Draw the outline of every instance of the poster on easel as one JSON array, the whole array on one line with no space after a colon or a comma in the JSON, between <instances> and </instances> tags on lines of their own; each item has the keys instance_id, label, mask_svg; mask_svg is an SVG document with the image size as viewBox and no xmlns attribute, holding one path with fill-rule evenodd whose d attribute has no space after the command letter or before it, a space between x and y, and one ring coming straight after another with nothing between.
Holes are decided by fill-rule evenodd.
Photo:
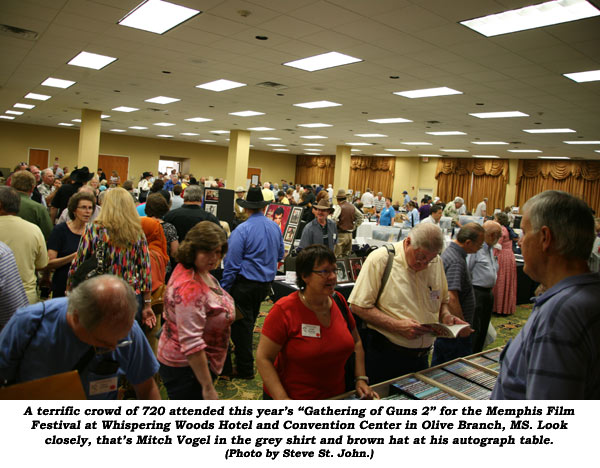
<instances>
[{"instance_id":1,"label":"poster on easel","mask_svg":"<svg viewBox=\"0 0 600 468\"><path fill-rule=\"evenodd\" d=\"M234 191L229 189L221 188L205 188L202 207L203 207L205 211L212 214L220 220L218 221L225 221L231 226L234 216Z\"/></svg>"},{"instance_id":2,"label":"poster on easel","mask_svg":"<svg viewBox=\"0 0 600 468\"><path fill-rule=\"evenodd\" d=\"M280 228L283 236L285 235L287 226L290 219L290 215L292 211L292 207L289 205L273 204L269 204L266 209L265 216L275 222Z\"/></svg>"}]
</instances>

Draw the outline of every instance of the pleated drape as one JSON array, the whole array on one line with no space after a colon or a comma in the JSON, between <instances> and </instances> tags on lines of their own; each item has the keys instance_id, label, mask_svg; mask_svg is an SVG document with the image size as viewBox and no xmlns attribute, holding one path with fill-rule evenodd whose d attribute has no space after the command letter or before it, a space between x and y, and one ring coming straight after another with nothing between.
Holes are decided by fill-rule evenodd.
<instances>
[{"instance_id":1,"label":"pleated drape","mask_svg":"<svg viewBox=\"0 0 600 468\"><path fill-rule=\"evenodd\" d=\"M366 188L370 188L373 193L381 192L387 197L391 197L393 189L395 165L395 157L376 157L354 156L351 159L351 163L349 184L349 188L355 191L365 192Z\"/></svg>"},{"instance_id":2,"label":"pleated drape","mask_svg":"<svg viewBox=\"0 0 600 468\"><path fill-rule=\"evenodd\" d=\"M297 156L296 173L296 178L293 182L305 185L310 184L322 184L325 188L329 184L333 184L335 167L335 156L317 156L299 155Z\"/></svg>"}]
</instances>

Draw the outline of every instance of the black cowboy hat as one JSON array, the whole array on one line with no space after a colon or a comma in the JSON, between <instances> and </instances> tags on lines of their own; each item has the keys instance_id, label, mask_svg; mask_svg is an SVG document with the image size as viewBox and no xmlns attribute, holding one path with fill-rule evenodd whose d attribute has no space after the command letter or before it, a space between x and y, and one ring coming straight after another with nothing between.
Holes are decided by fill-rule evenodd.
<instances>
[{"instance_id":1,"label":"black cowboy hat","mask_svg":"<svg viewBox=\"0 0 600 468\"><path fill-rule=\"evenodd\" d=\"M91 180L95 174L90 172L87 166L81 168L77 168L70 173L70 179L75 182L78 182L84 184Z\"/></svg>"},{"instance_id":2,"label":"black cowboy hat","mask_svg":"<svg viewBox=\"0 0 600 468\"><path fill-rule=\"evenodd\" d=\"M246 199L237 198L235 202L243 208L254 209L260 209L264 207L270 203L264 199L261 189L257 187L252 187L247 191Z\"/></svg>"}]
</instances>

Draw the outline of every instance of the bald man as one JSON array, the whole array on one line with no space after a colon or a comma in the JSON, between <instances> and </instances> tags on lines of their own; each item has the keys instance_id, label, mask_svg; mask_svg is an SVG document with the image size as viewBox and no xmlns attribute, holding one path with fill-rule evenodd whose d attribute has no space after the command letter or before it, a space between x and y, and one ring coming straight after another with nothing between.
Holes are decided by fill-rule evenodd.
<instances>
[{"instance_id":1,"label":"bald man","mask_svg":"<svg viewBox=\"0 0 600 468\"><path fill-rule=\"evenodd\" d=\"M483 225L485 231L484 238L484 243L481 249L474 253L468 255L467 260L468 268L471 274L475 297L475 307L473 323L473 327L475 331L472 336L474 353L482 351L491 317L494 300L492 290L496 282L498 267L497 260L493 253L493 247L498 241L502 233L500 224L494 221L487 221Z\"/></svg>"}]
</instances>

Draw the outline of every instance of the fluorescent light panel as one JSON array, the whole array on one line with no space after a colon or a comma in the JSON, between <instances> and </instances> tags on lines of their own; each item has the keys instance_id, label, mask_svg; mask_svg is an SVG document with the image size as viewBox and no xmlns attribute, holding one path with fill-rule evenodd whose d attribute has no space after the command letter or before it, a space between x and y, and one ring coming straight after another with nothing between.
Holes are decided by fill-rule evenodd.
<instances>
[{"instance_id":1,"label":"fluorescent light panel","mask_svg":"<svg viewBox=\"0 0 600 468\"><path fill-rule=\"evenodd\" d=\"M550 25L564 23L599 15L600 13L597 9L585 0L556 0L496 14L460 22L463 25L487 37L542 27Z\"/></svg>"},{"instance_id":2,"label":"fluorescent light panel","mask_svg":"<svg viewBox=\"0 0 600 468\"><path fill-rule=\"evenodd\" d=\"M507 142L495 141L473 141L470 143L478 145L508 145L508 143Z\"/></svg>"},{"instance_id":3,"label":"fluorescent light panel","mask_svg":"<svg viewBox=\"0 0 600 468\"><path fill-rule=\"evenodd\" d=\"M585 82L600 81L600 70L594 70L590 71L564 74L564 76L570 79L579 83Z\"/></svg>"},{"instance_id":4,"label":"fluorescent light panel","mask_svg":"<svg viewBox=\"0 0 600 468\"><path fill-rule=\"evenodd\" d=\"M420 157L438 157L438 158L442 156L438 154L419 154Z\"/></svg>"},{"instance_id":5,"label":"fluorescent light panel","mask_svg":"<svg viewBox=\"0 0 600 468\"><path fill-rule=\"evenodd\" d=\"M443 152L468 152L468 150L462 149L448 149L440 148L440 151Z\"/></svg>"},{"instance_id":6,"label":"fluorescent light panel","mask_svg":"<svg viewBox=\"0 0 600 468\"><path fill-rule=\"evenodd\" d=\"M32 109L36 107L35 105L22 103L16 103L12 106L16 108Z\"/></svg>"},{"instance_id":7,"label":"fluorescent light panel","mask_svg":"<svg viewBox=\"0 0 600 468\"><path fill-rule=\"evenodd\" d=\"M180 135L187 136L196 136L200 135L198 133L188 132L183 132L185 133L180 133Z\"/></svg>"},{"instance_id":8,"label":"fluorescent light panel","mask_svg":"<svg viewBox=\"0 0 600 468\"><path fill-rule=\"evenodd\" d=\"M225 91L231 89L246 86L246 84L224 79L220 79L218 80L202 84L195 86L198 88L219 92Z\"/></svg>"},{"instance_id":9,"label":"fluorescent light panel","mask_svg":"<svg viewBox=\"0 0 600 468\"><path fill-rule=\"evenodd\" d=\"M109 131L113 132L122 133L127 131L123 129L122 129L112 129Z\"/></svg>"},{"instance_id":10,"label":"fluorescent light panel","mask_svg":"<svg viewBox=\"0 0 600 468\"><path fill-rule=\"evenodd\" d=\"M432 88L415 90L396 92L392 93L394 94L413 99L417 98L421 98L441 96L450 95L463 94L462 92L446 87L440 87L436 88Z\"/></svg>"},{"instance_id":11,"label":"fluorescent light panel","mask_svg":"<svg viewBox=\"0 0 600 468\"><path fill-rule=\"evenodd\" d=\"M173 135L161 134L156 135L159 137L168 138L173 138Z\"/></svg>"},{"instance_id":12,"label":"fluorescent light panel","mask_svg":"<svg viewBox=\"0 0 600 468\"><path fill-rule=\"evenodd\" d=\"M573 141L564 141L562 142L566 144L579 145L599 145L600 143L600 141L588 141L580 140L577 140Z\"/></svg>"},{"instance_id":13,"label":"fluorescent light panel","mask_svg":"<svg viewBox=\"0 0 600 468\"><path fill-rule=\"evenodd\" d=\"M23 112L11 110L6 110L5 112L6 114L19 115L23 115Z\"/></svg>"},{"instance_id":14,"label":"fluorescent light panel","mask_svg":"<svg viewBox=\"0 0 600 468\"><path fill-rule=\"evenodd\" d=\"M5 115L0 115L0 119L10 120L14 120L15 118L16 117Z\"/></svg>"},{"instance_id":15,"label":"fluorescent light panel","mask_svg":"<svg viewBox=\"0 0 600 468\"><path fill-rule=\"evenodd\" d=\"M265 115L265 113L249 110L245 111L242 111L229 113L229 115L233 115L243 117L249 117L254 116Z\"/></svg>"},{"instance_id":16,"label":"fluorescent light panel","mask_svg":"<svg viewBox=\"0 0 600 468\"><path fill-rule=\"evenodd\" d=\"M380 124L403 123L409 123L414 121L402 118L383 118L381 119L371 119L367 121Z\"/></svg>"},{"instance_id":17,"label":"fluorescent light panel","mask_svg":"<svg viewBox=\"0 0 600 468\"><path fill-rule=\"evenodd\" d=\"M275 130L274 128L266 127L251 127L253 128L249 128L246 130L255 131L270 131Z\"/></svg>"},{"instance_id":18,"label":"fluorescent light panel","mask_svg":"<svg viewBox=\"0 0 600 468\"><path fill-rule=\"evenodd\" d=\"M129 127L130 129L139 130L143 130L148 129L148 127L142 126L133 126Z\"/></svg>"},{"instance_id":19,"label":"fluorescent light panel","mask_svg":"<svg viewBox=\"0 0 600 468\"><path fill-rule=\"evenodd\" d=\"M402 142L400 143L404 145L419 146L432 145L432 143L426 142Z\"/></svg>"},{"instance_id":20,"label":"fluorescent light panel","mask_svg":"<svg viewBox=\"0 0 600 468\"><path fill-rule=\"evenodd\" d=\"M158 123L157 123L152 124L156 126L167 127L176 125L174 123L164 122L160 122Z\"/></svg>"},{"instance_id":21,"label":"fluorescent light panel","mask_svg":"<svg viewBox=\"0 0 600 468\"><path fill-rule=\"evenodd\" d=\"M303 146L320 147L324 146L323 144L319 143L302 143Z\"/></svg>"},{"instance_id":22,"label":"fluorescent light panel","mask_svg":"<svg viewBox=\"0 0 600 468\"><path fill-rule=\"evenodd\" d=\"M508 152L517 153L539 153L543 152L541 150L533 149L515 149L511 150L508 150Z\"/></svg>"},{"instance_id":23,"label":"fluorescent light panel","mask_svg":"<svg viewBox=\"0 0 600 468\"><path fill-rule=\"evenodd\" d=\"M337 103L329 101L324 100L322 101L317 101L294 104L293 103L294 106L306 108L311 109L332 107L341 106L342 104Z\"/></svg>"},{"instance_id":24,"label":"fluorescent light panel","mask_svg":"<svg viewBox=\"0 0 600 468\"><path fill-rule=\"evenodd\" d=\"M217 141L215 140L206 139L202 139L198 141L206 143L213 143Z\"/></svg>"},{"instance_id":25,"label":"fluorescent light panel","mask_svg":"<svg viewBox=\"0 0 600 468\"><path fill-rule=\"evenodd\" d=\"M471 157L476 158L499 158L499 156L495 155L474 155Z\"/></svg>"},{"instance_id":26,"label":"fluorescent light panel","mask_svg":"<svg viewBox=\"0 0 600 468\"><path fill-rule=\"evenodd\" d=\"M360 137L366 137L364 138L370 137L375 138L386 137L389 135L379 134L355 134L355 136Z\"/></svg>"},{"instance_id":27,"label":"fluorescent light panel","mask_svg":"<svg viewBox=\"0 0 600 468\"><path fill-rule=\"evenodd\" d=\"M158 34L162 34L189 19L201 13L200 11L178 5L160 0L149 0L143 2L131 11L117 23L120 25L152 32Z\"/></svg>"},{"instance_id":28,"label":"fluorescent light panel","mask_svg":"<svg viewBox=\"0 0 600 468\"><path fill-rule=\"evenodd\" d=\"M57 124L60 126L66 126L70 127L75 125L71 123L66 123L62 122Z\"/></svg>"},{"instance_id":29,"label":"fluorescent light panel","mask_svg":"<svg viewBox=\"0 0 600 468\"><path fill-rule=\"evenodd\" d=\"M217 134L229 134L230 132L226 130L213 130L215 131L211 131L210 133Z\"/></svg>"},{"instance_id":30,"label":"fluorescent light panel","mask_svg":"<svg viewBox=\"0 0 600 468\"><path fill-rule=\"evenodd\" d=\"M287 145L283 144L279 144L273 143L275 144L267 144L267 146L276 147L284 147Z\"/></svg>"},{"instance_id":31,"label":"fluorescent light panel","mask_svg":"<svg viewBox=\"0 0 600 468\"><path fill-rule=\"evenodd\" d=\"M311 72L349 64L363 61L364 60L343 54L334 51L285 63L283 65Z\"/></svg>"},{"instance_id":32,"label":"fluorescent light panel","mask_svg":"<svg viewBox=\"0 0 600 468\"><path fill-rule=\"evenodd\" d=\"M53 87L65 89L71 86L77 82L73 81L54 78L53 78L50 77L40 84L43 86Z\"/></svg>"},{"instance_id":33,"label":"fluorescent light panel","mask_svg":"<svg viewBox=\"0 0 600 468\"><path fill-rule=\"evenodd\" d=\"M375 153L374 156L386 156L390 157L388 156L393 156L393 154L385 153Z\"/></svg>"},{"instance_id":34,"label":"fluorescent light panel","mask_svg":"<svg viewBox=\"0 0 600 468\"><path fill-rule=\"evenodd\" d=\"M289 149L277 148L272 151L286 152L290 150Z\"/></svg>"},{"instance_id":35,"label":"fluorescent light panel","mask_svg":"<svg viewBox=\"0 0 600 468\"><path fill-rule=\"evenodd\" d=\"M71 121L73 122L80 123L81 123L81 119L72 119Z\"/></svg>"},{"instance_id":36,"label":"fluorescent light panel","mask_svg":"<svg viewBox=\"0 0 600 468\"><path fill-rule=\"evenodd\" d=\"M535 134L554 133L576 133L576 131L568 128L555 128L553 129L525 129L522 131L529 133Z\"/></svg>"},{"instance_id":37,"label":"fluorescent light panel","mask_svg":"<svg viewBox=\"0 0 600 468\"><path fill-rule=\"evenodd\" d=\"M435 132L424 132L427 134L437 136L451 136L462 135L466 135L466 133L465 132L455 131L439 131Z\"/></svg>"},{"instance_id":38,"label":"fluorescent light panel","mask_svg":"<svg viewBox=\"0 0 600 468\"><path fill-rule=\"evenodd\" d=\"M112 109L110 110L121 112L125 112L127 113L137 111L140 109L131 107L124 106L120 106Z\"/></svg>"},{"instance_id":39,"label":"fluorescent light panel","mask_svg":"<svg viewBox=\"0 0 600 468\"><path fill-rule=\"evenodd\" d=\"M198 117L193 117L195 118L190 118L184 119L185 121L196 122L200 123L201 122L208 122L213 120L213 119Z\"/></svg>"},{"instance_id":40,"label":"fluorescent light panel","mask_svg":"<svg viewBox=\"0 0 600 468\"><path fill-rule=\"evenodd\" d=\"M317 128L332 127L332 125L323 123L308 123L306 124L300 124L296 125L299 127L312 128Z\"/></svg>"},{"instance_id":41,"label":"fluorescent light panel","mask_svg":"<svg viewBox=\"0 0 600 468\"><path fill-rule=\"evenodd\" d=\"M101 119L105 119L110 117L110 115L106 115L102 114L101 117Z\"/></svg>"},{"instance_id":42,"label":"fluorescent light panel","mask_svg":"<svg viewBox=\"0 0 600 468\"><path fill-rule=\"evenodd\" d=\"M300 138L309 139L327 139L328 137L317 135L306 135L304 136L300 136Z\"/></svg>"},{"instance_id":43,"label":"fluorescent light panel","mask_svg":"<svg viewBox=\"0 0 600 468\"><path fill-rule=\"evenodd\" d=\"M71 65L98 70L103 68L113 62L117 60L117 58L83 51L76 56L67 63Z\"/></svg>"},{"instance_id":44,"label":"fluorescent light panel","mask_svg":"<svg viewBox=\"0 0 600 468\"><path fill-rule=\"evenodd\" d=\"M145 100L145 102L155 103L158 104L168 104L179 101L181 100L177 98L175 98L163 96L159 96Z\"/></svg>"},{"instance_id":45,"label":"fluorescent light panel","mask_svg":"<svg viewBox=\"0 0 600 468\"><path fill-rule=\"evenodd\" d=\"M351 146L372 146L372 144L363 142L348 142L350 143L346 143L346 145Z\"/></svg>"},{"instance_id":46,"label":"fluorescent light panel","mask_svg":"<svg viewBox=\"0 0 600 468\"><path fill-rule=\"evenodd\" d=\"M506 111L504 112L497 112L475 113L469 113L469 115L479 118L500 118L523 117L529 117L529 115L518 111Z\"/></svg>"},{"instance_id":47,"label":"fluorescent light panel","mask_svg":"<svg viewBox=\"0 0 600 468\"><path fill-rule=\"evenodd\" d=\"M23 97L29 99L45 101L51 98L52 96L34 93L29 93Z\"/></svg>"},{"instance_id":48,"label":"fluorescent light panel","mask_svg":"<svg viewBox=\"0 0 600 468\"><path fill-rule=\"evenodd\" d=\"M538 156L538 159L570 159L570 157L560 156Z\"/></svg>"},{"instance_id":49,"label":"fluorescent light panel","mask_svg":"<svg viewBox=\"0 0 600 468\"><path fill-rule=\"evenodd\" d=\"M274 141L281 140L281 138L273 137L260 137L259 139L267 141Z\"/></svg>"},{"instance_id":50,"label":"fluorescent light panel","mask_svg":"<svg viewBox=\"0 0 600 468\"><path fill-rule=\"evenodd\" d=\"M386 147L385 151L394 152L406 152L411 151L407 149L393 148L387 149Z\"/></svg>"}]
</instances>

